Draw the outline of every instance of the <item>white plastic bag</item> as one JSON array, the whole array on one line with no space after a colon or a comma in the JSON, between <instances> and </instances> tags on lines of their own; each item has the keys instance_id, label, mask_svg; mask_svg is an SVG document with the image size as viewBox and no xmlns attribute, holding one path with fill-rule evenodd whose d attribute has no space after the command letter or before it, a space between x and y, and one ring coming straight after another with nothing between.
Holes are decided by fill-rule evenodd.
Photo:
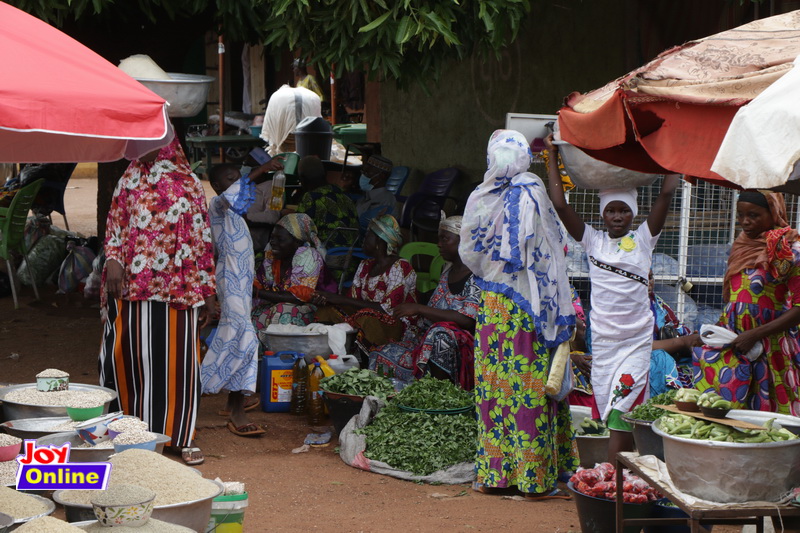
<instances>
[{"instance_id":1,"label":"white plastic bag","mask_svg":"<svg viewBox=\"0 0 800 533\"><path fill-rule=\"evenodd\" d=\"M708 324L703 324L700 329L700 337L705 345L715 348L723 348L729 345L739 335L734 332L722 327ZM750 361L755 361L763 352L763 343L759 341L743 356Z\"/></svg>"}]
</instances>

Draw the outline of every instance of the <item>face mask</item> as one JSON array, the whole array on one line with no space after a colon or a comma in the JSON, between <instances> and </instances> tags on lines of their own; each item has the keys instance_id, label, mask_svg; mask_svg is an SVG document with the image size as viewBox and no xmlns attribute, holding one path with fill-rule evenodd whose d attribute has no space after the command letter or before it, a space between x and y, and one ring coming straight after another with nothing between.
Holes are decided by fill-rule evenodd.
<instances>
[{"instance_id":1,"label":"face mask","mask_svg":"<svg viewBox=\"0 0 800 533\"><path fill-rule=\"evenodd\" d=\"M369 191L373 189L373 186L369 177L364 174L362 174L359 179L359 186L362 191Z\"/></svg>"}]
</instances>

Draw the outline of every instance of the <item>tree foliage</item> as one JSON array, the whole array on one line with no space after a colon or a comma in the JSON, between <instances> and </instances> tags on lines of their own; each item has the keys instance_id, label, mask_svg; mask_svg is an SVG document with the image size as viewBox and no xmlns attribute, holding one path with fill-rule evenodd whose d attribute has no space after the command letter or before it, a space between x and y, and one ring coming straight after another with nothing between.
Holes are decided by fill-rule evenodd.
<instances>
[{"instance_id":1,"label":"tree foliage","mask_svg":"<svg viewBox=\"0 0 800 533\"><path fill-rule=\"evenodd\" d=\"M427 82L436 79L444 63L453 59L462 59L475 51L497 52L514 40L530 8L530 0L7 0L12 4L58 26L70 18L77 20L100 15L114 15L117 23L125 23L126 15L135 12L152 20L163 15L177 20L211 12L228 38L263 44L274 50L299 50L323 72L335 64L336 72L362 70L373 76L395 80L400 86L415 81Z\"/></svg>"}]
</instances>

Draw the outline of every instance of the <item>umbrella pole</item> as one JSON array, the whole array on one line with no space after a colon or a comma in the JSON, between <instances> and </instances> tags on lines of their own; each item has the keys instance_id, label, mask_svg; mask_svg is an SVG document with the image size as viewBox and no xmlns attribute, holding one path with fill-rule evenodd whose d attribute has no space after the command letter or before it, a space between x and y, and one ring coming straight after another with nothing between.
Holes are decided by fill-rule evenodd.
<instances>
[{"instance_id":1,"label":"umbrella pole","mask_svg":"<svg viewBox=\"0 0 800 533\"><path fill-rule=\"evenodd\" d=\"M218 111L219 119L219 135L223 137L224 133L225 120L224 111L224 60L225 48L223 36L221 33L218 37L218 67L219 107ZM220 145L219 152L220 161L225 162L224 148Z\"/></svg>"},{"instance_id":2,"label":"umbrella pole","mask_svg":"<svg viewBox=\"0 0 800 533\"><path fill-rule=\"evenodd\" d=\"M336 124L336 97L335 74L335 64L332 63L330 73L330 88L331 110L331 124L334 125Z\"/></svg>"}]
</instances>

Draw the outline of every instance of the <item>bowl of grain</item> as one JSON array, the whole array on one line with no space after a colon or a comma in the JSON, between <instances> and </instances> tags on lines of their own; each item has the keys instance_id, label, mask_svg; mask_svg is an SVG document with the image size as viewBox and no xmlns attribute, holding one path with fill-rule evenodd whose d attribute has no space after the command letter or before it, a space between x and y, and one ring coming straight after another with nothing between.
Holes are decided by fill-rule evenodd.
<instances>
[{"instance_id":1,"label":"bowl of grain","mask_svg":"<svg viewBox=\"0 0 800 533\"><path fill-rule=\"evenodd\" d=\"M123 418L123 411L118 411L113 413L102 415L80 423L75 426L75 428L81 438L86 442L92 445L111 439L108 433L108 425L116 420Z\"/></svg>"},{"instance_id":2,"label":"bowl of grain","mask_svg":"<svg viewBox=\"0 0 800 533\"><path fill-rule=\"evenodd\" d=\"M138 430L122 432L113 439L114 452L119 453L129 449L139 449L155 451L157 439L157 434L148 431Z\"/></svg>"},{"instance_id":3,"label":"bowl of grain","mask_svg":"<svg viewBox=\"0 0 800 533\"><path fill-rule=\"evenodd\" d=\"M6 533L13 524L15 519L9 515L4 513L0 513L0 533Z\"/></svg>"},{"instance_id":4,"label":"bowl of grain","mask_svg":"<svg viewBox=\"0 0 800 533\"><path fill-rule=\"evenodd\" d=\"M36 384L38 392L55 392L68 390L69 386L69 373L56 369L46 369L36 375Z\"/></svg>"},{"instance_id":5,"label":"bowl of grain","mask_svg":"<svg viewBox=\"0 0 800 533\"><path fill-rule=\"evenodd\" d=\"M22 443L22 439L6 434L0 433L0 462L9 461L15 458L20 452Z\"/></svg>"},{"instance_id":6,"label":"bowl of grain","mask_svg":"<svg viewBox=\"0 0 800 533\"><path fill-rule=\"evenodd\" d=\"M68 442L70 443L70 456L69 461L78 463L93 462L106 462L115 452L112 440L107 440L94 445L87 444L74 432L70 433L64 432L43 437L37 440L37 446L47 446L51 445L60 446ZM164 447L171 439L169 436L157 433L158 437L156 441L156 453L162 453Z\"/></svg>"},{"instance_id":7,"label":"bowl of grain","mask_svg":"<svg viewBox=\"0 0 800 533\"><path fill-rule=\"evenodd\" d=\"M82 533L84 530L73 524L48 516L44 516L30 520L15 530L17 533Z\"/></svg>"},{"instance_id":8,"label":"bowl of grain","mask_svg":"<svg viewBox=\"0 0 800 533\"><path fill-rule=\"evenodd\" d=\"M108 434L110 439L115 439L120 434L129 431L145 431L149 430L148 424L137 417L126 415L117 420L112 421L108 426Z\"/></svg>"},{"instance_id":9,"label":"bowl of grain","mask_svg":"<svg viewBox=\"0 0 800 533\"><path fill-rule=\"evenodd\" d=\"M26 494L0 485L0 508L6 514L10 515L14 520L14 527L40 517L49 515L53 513L55 509L54 503L49 499L39 496L31 494Z\"/></svg>"},{"instance_id":10,"label":"bowl of grain","mask_svg":"<svg viewBox=\"0 0 800 533\"><path fill-rule=\"evenodd\" d=\"M117 396L116 391L95 385L71 383L69 390L53 392L41 392L37 390L35 383L28 383L0 388L0 402L2 402L3 413L6 420L12 420L47 417L67 417L66 407L86 407L95 406L100 404L104 405L103 413L107 410L108 406Z\"/></svg>"},{"instance_id":11,"label":"bowl of grain","mask_svg":"<svg viewBox=\"0 0 800 533\"><path fill-rule=\"evenodd\" d=\"M66 408L68 416L74 421L87 421L103 414L104 405L100 405L85 407L75 407L67 406Z\"/></svg>"},{"instance_id":12,"label":"bowl of grain","mask_svg":"<svg viewBox=\"0 0 800 533\"><path fill-rule=\"evenodd\" d=\"M150 489L136 485L126 484L120 484L99 492L96 496L91 499L91 503L95 516L99 522L106 526L116 526L139 527L148 521L153 511L156 493Z\"/></svg>"}]
</instances>

